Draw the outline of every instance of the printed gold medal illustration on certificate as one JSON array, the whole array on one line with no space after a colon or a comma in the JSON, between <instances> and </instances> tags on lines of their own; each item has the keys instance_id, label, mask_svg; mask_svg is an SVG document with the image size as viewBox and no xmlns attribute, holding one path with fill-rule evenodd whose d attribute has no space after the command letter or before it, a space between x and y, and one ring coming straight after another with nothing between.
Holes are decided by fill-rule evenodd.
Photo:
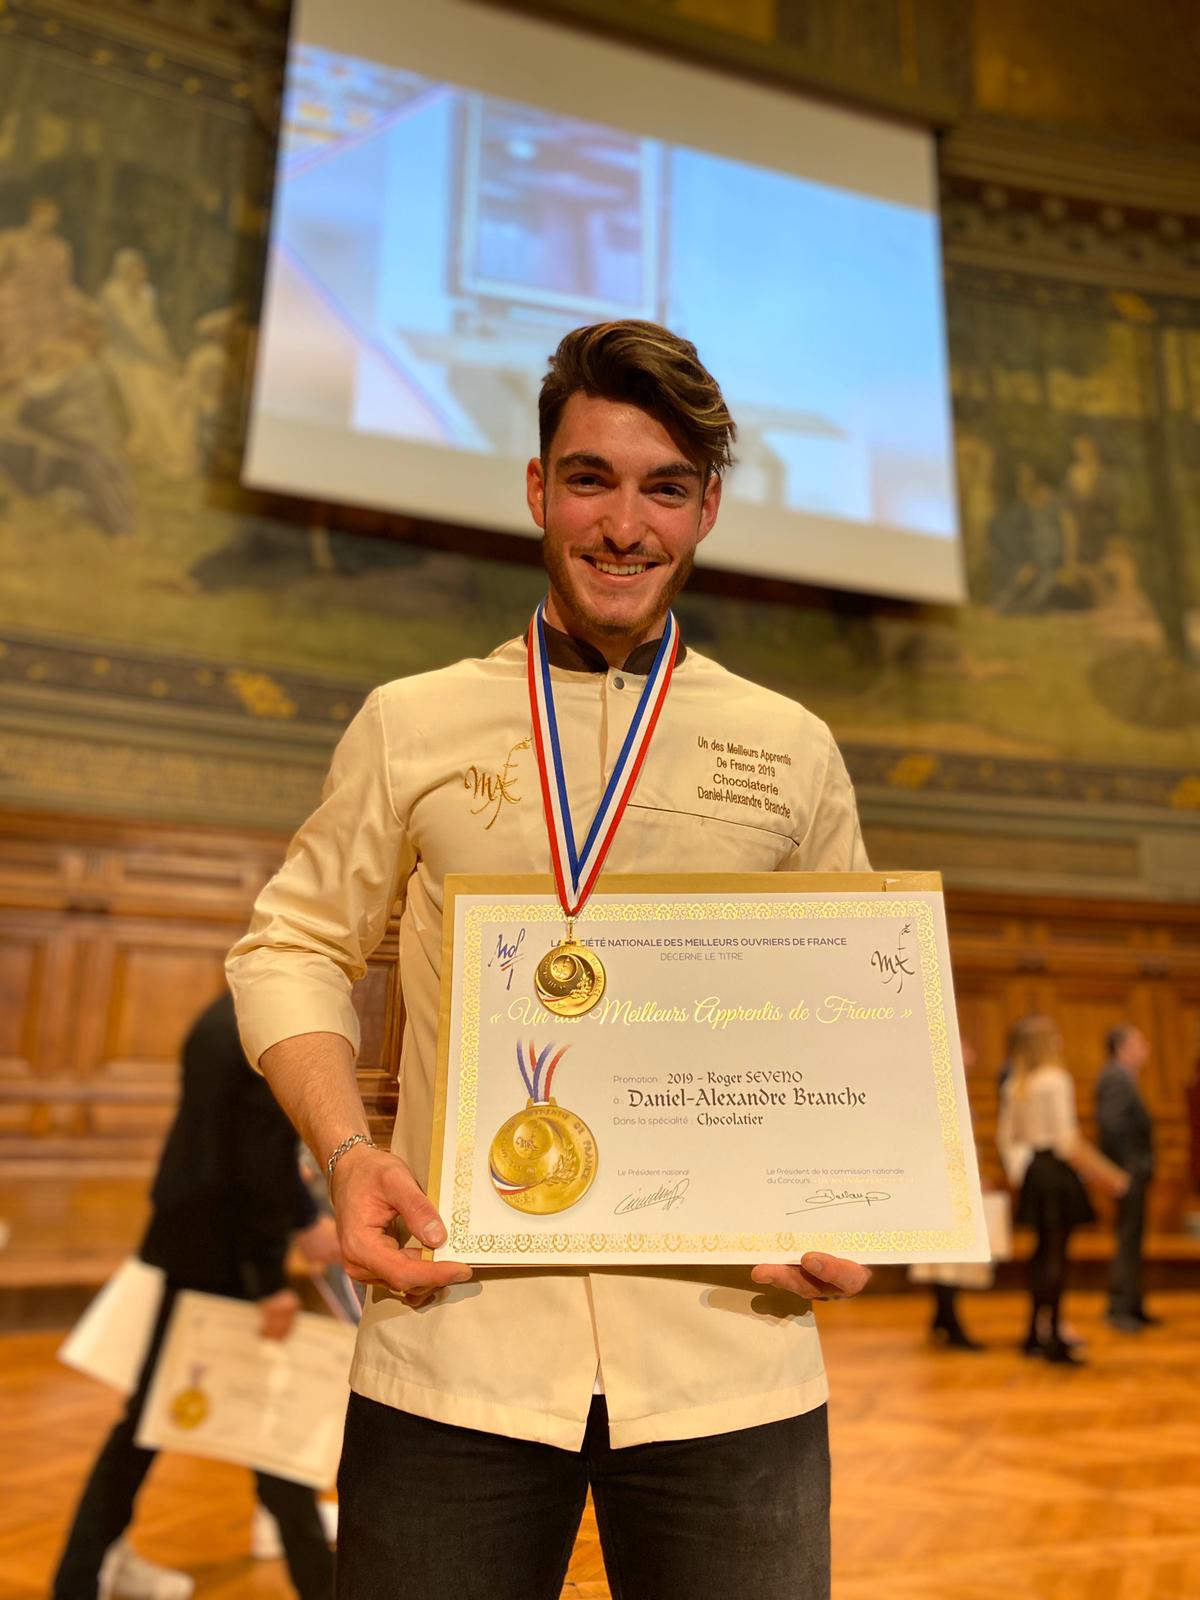
<instances>
[{"instance_id":1,"label":"printed gold medal illustration on certificate","mask_svg":"<svg viewBox=\"0 0 1200 1600\"><path fill-rule=\"evenodd\" d=\"M519 1041L516 1046L517 1066L528 1096L526 1106L507 1120L492 1140L489 1159L491 1178L497 1194L510 1207L529 1214L550 1215L566 1211L586 1194L597 1173L596 1139L582 1119L559 1105L550 1093L557 1068L570 1046L546 1045L540 1053L531 1041L526 1059Z\"/></svg>"},{"instance_id":2,"label":"printed gold medal illustration on certificate","mask_svg":"<svg viewBox=\"0 0 1200 1600\"><path fill-rule=\"evenodd\" d=\"M436 1257L480 1264L752 1263L793 1260L813 1248L867 1262L987 1261L988 1245L956 1018L940 881L936 874L783 874L596 877L580 915L577 943L594 954L604 973L590 1004L555 1010L539 969L562 950L563 902L555 878L447 877L441 1023L429 1192L449 1231Z\"/></svg>"}]
</instances>

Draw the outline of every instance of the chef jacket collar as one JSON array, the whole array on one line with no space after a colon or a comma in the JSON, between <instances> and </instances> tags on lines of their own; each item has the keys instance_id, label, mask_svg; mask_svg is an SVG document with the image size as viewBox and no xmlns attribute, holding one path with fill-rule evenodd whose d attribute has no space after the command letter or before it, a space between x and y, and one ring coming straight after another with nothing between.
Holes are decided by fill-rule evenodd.
<instances>
[{"instance_id":1,"label":"chef jacket collar","mask_svg":"<svg viewBox=\"0 0 1200 1600\"><path fill-rule=\"evenodd\" d=\"M559 630L544 622L548 656L551 666L565 670L595 673L608 673L610 664L601 652L588 642ZM622 663L622 670L635 675L647 676L653 665L661 640L661 636L638 645ZM676 659L676 666L684 660L687 648L681 636Z\"/></svg>"}]
</instances>

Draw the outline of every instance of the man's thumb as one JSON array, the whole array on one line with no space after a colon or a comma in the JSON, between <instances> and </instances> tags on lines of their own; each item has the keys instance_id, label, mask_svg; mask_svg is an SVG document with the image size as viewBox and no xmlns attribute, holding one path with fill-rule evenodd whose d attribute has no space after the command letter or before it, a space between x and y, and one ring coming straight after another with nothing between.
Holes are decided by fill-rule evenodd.
<instances>
[{"instance_id":1,"label":"man's thumb","mask_svg":"<svg viewBox=\"0 0 1200 1600\"><path fill-rule=\"evenodd\" d=\"M410 1234L422 1244L434 1248L445 1242L446 1231L435 1209L416 1181L408 1170L394 1169L388 1173L387 1189L389 1198Z\"/></svg>"}]
</instances>

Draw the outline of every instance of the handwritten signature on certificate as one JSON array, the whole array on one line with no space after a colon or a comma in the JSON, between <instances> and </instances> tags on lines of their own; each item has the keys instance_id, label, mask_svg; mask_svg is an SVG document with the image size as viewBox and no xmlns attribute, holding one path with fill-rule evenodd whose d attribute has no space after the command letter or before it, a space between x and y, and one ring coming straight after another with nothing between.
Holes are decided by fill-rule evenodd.
<instances>
[{"instance_id":1,"label":"handwritten signature on certificate","mask_svg":"<svg viewBox=\"0 0 1200 1600\"><path fill-rule=\"evenodd\" d=\"M892 1198L889 1192L876 1189L865 1191L843 1190L824 1188L815 1191L805 1197L805 1206L787 1213L787 1215L799 1215L804 1211L856 1204L877 1205Z\"/></svg>"}]
</instances>

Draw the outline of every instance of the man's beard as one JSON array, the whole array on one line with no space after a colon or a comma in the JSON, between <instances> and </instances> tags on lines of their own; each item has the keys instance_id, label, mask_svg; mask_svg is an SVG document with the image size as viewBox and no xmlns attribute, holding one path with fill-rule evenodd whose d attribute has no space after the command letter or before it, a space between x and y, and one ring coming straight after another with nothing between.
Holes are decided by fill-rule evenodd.
<instances>
[{"instance_id":1,"label":"man's beard","mask_svg":"<svg viewBox=\"0 0 1200 1600\"><path fill-rule=\"evenodd\" d=\"M694 552L690 551L675 562L665 586L656 595L642 615L619 619L601 614L589 607L575 589L570 559L558 546L552 546L544 533L542 543L542 558L559 605L570 626L568 630L582 636L589 634L615 639L645 635L657 623L663 621L674 600L686 583L694 567Z\"/></svg>"}]
</instances>

